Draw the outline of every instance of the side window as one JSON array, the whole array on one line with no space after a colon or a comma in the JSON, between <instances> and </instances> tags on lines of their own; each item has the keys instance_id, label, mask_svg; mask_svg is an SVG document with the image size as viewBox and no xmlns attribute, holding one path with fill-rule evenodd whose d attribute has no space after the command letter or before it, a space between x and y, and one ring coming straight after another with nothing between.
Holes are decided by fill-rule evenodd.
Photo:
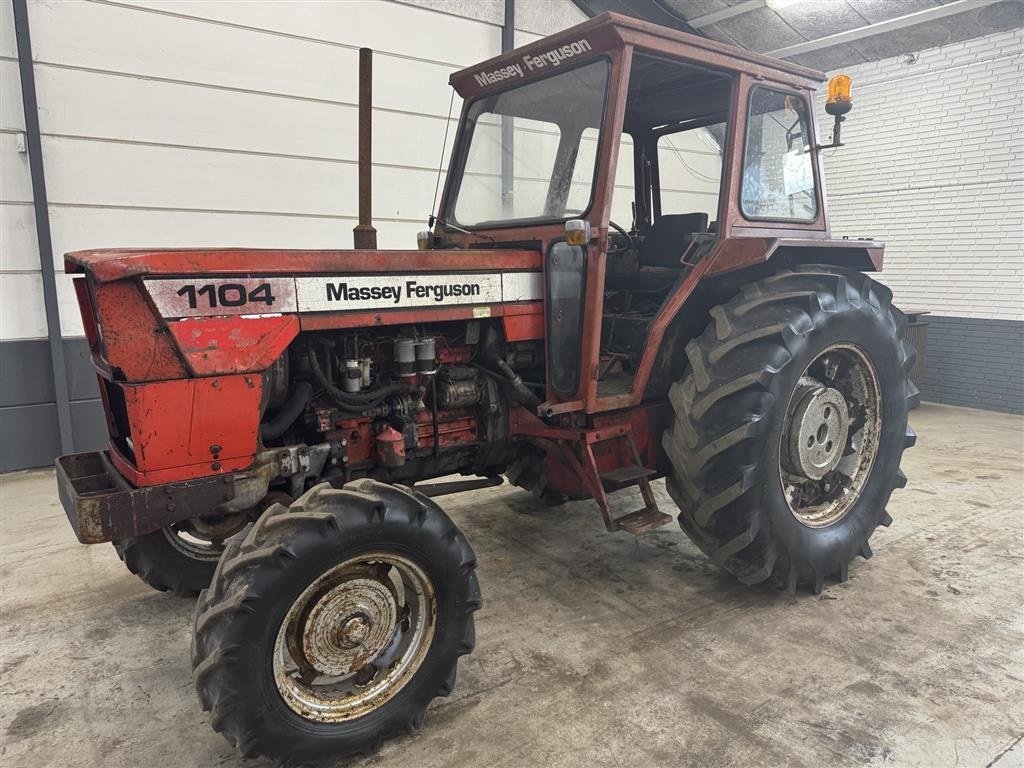
<instances>
[{"instance_id":1,"label":"side window","mask_svg":"<svg viewBox=\"0 0 1024 768\"><path fill-rule=\"evenodd\" d=\"M636 196L634 178L634 146L632 137L622 132L620 140L612 197L610 218L615 222L628 230L633 225L633 203Z\"/></svg>"},{"instance_id":2,"label":"side window","mask_svg":"<svg viewBox=\"0 0 1024 768\"><path fill-rule=\"evenodd\" d=\"M660 136L657 145L661 208L662 214L708 213L709 221L714 221L717 217L722 174L725 123Z\"/></svg>"},{"instance_id":3,"label":"side window","mask_svg":"<svg viewBox=\"0 0 1024 768\"><path fill-rule=\"evenodd\" d=\"M809 118L806 103L802 98L762 87L752 89L749 105L742 180L741 209L747 218L811 221L817 217L817 199L813 168L813 154L810 144Z\"/></svg>"}]
</instances>

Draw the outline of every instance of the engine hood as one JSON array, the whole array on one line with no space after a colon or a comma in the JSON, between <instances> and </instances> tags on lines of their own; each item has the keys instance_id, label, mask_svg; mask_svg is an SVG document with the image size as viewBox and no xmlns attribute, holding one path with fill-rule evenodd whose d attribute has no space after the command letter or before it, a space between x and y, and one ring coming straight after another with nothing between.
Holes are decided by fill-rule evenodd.
<instances>
[{"instance_id":1,"label":"engine hood","mask_svg":"<svg viewBox=\"0 0 1024 768\"><path fill-rule=\"evenodd\" d=\"M97 284L138 277L217 275L385 274L397 272L429 273L434 272L475 271L540 270L542 257L538 251L502 249L398 250L301 250L226 248L187 248L183 249L103 249L75 251L65 254L65 272L70 273L87 273Z\"/></svg>"}]
</instances>

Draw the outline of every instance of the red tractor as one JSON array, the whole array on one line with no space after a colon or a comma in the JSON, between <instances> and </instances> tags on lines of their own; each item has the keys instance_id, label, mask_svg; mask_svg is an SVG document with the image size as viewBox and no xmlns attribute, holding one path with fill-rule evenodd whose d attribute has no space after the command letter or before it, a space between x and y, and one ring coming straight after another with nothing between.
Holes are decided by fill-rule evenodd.
<instances>
[{"instance_id":1,"label":"red tractor","mask_svg":"<svg viewBox=\"0 0 1024 768\"><path fill-rule=\"evenodd\" d=\"M431 496L510 481L550 503L593 498L608 530L641 534L670 522L650 487L663 476L683 530L712 559L745 583L820 591L825 580L846 580L852 559L871 556L871 533L892 521L885 509L892 490L904 486L900 455L915 441L906 414L917 393L907 376L915 353L901 337L906 322L887 289L864 274L881 268L883 244L830 236L813 94L824 77L809 69L620 16L605 15L452 75L451 85L465 100L441 202L416 250L295 251L219 249L82 251L68 254L109 424L109 449L57 460L61 500L82 543L112 541L127 567L154 588L198 597L192 651L195 687L213 726L246 756L263 754L289 767L372 749L389 736L418 727L432 698L452 692L459 657L474 650L473 613L482 605L471 546ZM848 77L829 83L834 147L850 102ZM637 486L644 507L613 517L608 494ZM703 189L680 188L678 158ZM478 478L419 485L455 473ZM356 229L359 246L374 235L365 225Z\"/></svg>"}]
</instances>

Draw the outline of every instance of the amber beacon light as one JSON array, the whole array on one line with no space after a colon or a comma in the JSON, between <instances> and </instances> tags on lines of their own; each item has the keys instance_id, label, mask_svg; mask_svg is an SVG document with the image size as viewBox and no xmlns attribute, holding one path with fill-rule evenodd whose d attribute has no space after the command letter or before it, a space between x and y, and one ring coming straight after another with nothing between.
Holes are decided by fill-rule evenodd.
<instances>
[{"instance_id":1,"label":"amber beacon light","mask_svg":"<svg viewBox=\"0 0 1024 768\"><path fill-rule=\"evenodd\" d=\"M830 79L828 85L828 94L825 106L826 112L834 117L834 123L831 143L826 145L816 145L815 150L835 148L841 147L841 125L847 113L851 111L853 105L851 95L852 80L847 74L838 74Z\"/></svg>"},{"instance_id":2,"label":"amber beacon light","mask_svg":"<svg viewBox=\"0 0 1024 768\"><path fill-rule=\"evenodd\" d=\"M838 74L830 79L828 87L828 95L826 103L826 113L836 116L844 115L852 109L851 87L852 83L851 78L845 74Z\"/></svg>"}]
</instances>

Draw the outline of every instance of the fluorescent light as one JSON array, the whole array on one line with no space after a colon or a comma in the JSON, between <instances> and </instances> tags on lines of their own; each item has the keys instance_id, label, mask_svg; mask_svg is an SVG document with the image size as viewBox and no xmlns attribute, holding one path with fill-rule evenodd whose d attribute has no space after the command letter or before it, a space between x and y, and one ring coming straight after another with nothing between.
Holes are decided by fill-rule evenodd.
<instances>
[{"instance_id":1,"label":"fluorescent light","mask_svg":"<svg viewBox=\"0 0 1024 768\"><path fill-rule=\"evenodd\" d=\"M766 5L773 10L781 9L801 1L802 0L766 0Z\"/></svg>"}]
</instances>

